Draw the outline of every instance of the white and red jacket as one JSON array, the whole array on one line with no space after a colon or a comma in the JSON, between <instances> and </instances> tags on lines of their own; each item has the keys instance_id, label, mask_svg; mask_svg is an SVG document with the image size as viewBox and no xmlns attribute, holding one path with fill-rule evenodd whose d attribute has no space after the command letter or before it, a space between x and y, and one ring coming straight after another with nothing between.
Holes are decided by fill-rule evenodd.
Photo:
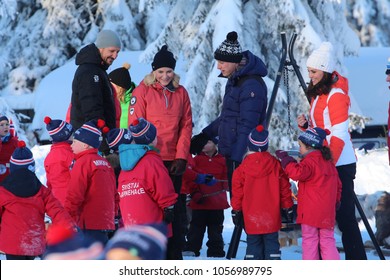
<instances>
[{"instance_id":1,"label":"white and red jacket","mask_svg":"<svg viewBox=\"0 0 390 280\"><path fill-rule=\"evenodd\" d=\"M310 127L319 127L323 129L328 129L330 132L326 139L332 154L334 163L338 166L350 164L356 162L356 158L349 131L349 117L350 99L348 95L348 80L335 71L332 75L338 80L332 86L332 88L329 94L322 94L311 100L310 113Z\"/></svg>"},{"instance_id":2,"label":"white and red jacket","mask_svg":"<svg viewBox=\"0 0 390 280\"><path fill-rule=\"evenodd\" d=\"M58 142L51 145L50 151L47 155L44 161L44 166L46 173L47 183L47 187L51 189L54 196L64 205L66 197L68 187L70 179L70 168L74 159L74 155L71 148L71 144L67 142Z\"/></svg>"},{"instance_id":3,"label":"white and red jacket","mask_svg":"<svg viewBox=\"0 0 390 280\"><path fill-rule=\"evenodd\" d=\"M281 208L289 208L293 206L293 202L288 178L283 170L280 162L268 152L255 152L247 155L237 169L234 170L232 181L232 196L231 203L233 210L242 211L244 219L245 231L248 234L262 234L273 233L279 231L281 227L281 216L280 212Z\"/></svg>"},{"instance_id":4,"label":"white and red jacket","mask_svg":"<svg viewBox=\"0 0 390 280\"><path fill-rule=\"evenodd\" d=\"M118 213L119 207L119 197L116 188L116 181L114 171L108 161L99 155L97 149L90 149L75 155L75 162L71 171L71 178L69 182L68 190L65 202L65 208L69 213L81 229L96 230L115 230L114 220Z\"/></svg>"}]
</instances>

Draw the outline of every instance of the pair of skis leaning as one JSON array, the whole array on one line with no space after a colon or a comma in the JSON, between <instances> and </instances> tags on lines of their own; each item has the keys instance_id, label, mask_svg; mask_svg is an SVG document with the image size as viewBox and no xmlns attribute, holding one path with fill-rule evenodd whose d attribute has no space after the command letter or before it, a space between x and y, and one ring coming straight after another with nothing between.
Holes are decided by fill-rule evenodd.
<instances>
[{"instance_id":1,"label":"pair of skis leaning","mask_svg":"<svg viewBox=\"0 0 390 280\"><path fill-rule=\"evenodd\" d=\"M298 66L294 57L293 50L294 44L298 35L294 33L290 40L288 47L287 45L286 32L281 32L282 49L282 53L279 66L271 96L268 106L266 116L266 125L268 129L276 97L280 84L284 69L289 66L292 66L301 86L306 94L307 86L301 74ZM385 260L385 257L373 232L365 214L360 204L355 192L353 190L353 197L356 207L365 226L372 242L376 250L378 255L381 260ZM226 259L236 258L236 256L242 233L243 228L242 224L234 227L231 239L226 256ZM311 99L307 98L309 104ZM289 61L287 58L288 55Z\"/></svg>"}]
</instances>

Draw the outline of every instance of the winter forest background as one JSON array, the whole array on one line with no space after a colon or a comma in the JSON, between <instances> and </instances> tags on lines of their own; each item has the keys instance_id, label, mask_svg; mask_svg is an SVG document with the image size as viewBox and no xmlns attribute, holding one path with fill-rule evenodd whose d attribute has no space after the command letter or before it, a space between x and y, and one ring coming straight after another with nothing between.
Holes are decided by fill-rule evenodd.
<instances>
[{"instance_id":1,"label":"winter forest background","mask_svg":"<svg viewBox=\"0 0 390 280\"><path fill-rule=\"evenodd\" d=\"M119 33L123 43L123 51L140 51L139 62L150 64L157 49L167 43L171 51L185 62L186 79L182 81L190 95L195 126L194 133L198 132L219 114L221 102L224 92L225 79L218 78L213 52L225 38L227 33L235 29L239 35L239 41L244 51L248 49L263 59L270 73L266 79L270 96L278 70L281 51L280 33L285 30L288 41L293 32L298 34L294 50L294 54L304 78L308 82L305 64L308 55L323 41L331 41L335 47L339 72L346 74L347 70L343 62L344 57L357 55L361 46L376 47L389 46L390 32L388 25L390 18L390 4L387 0L194 0L11 0L0 0L0 107L12 112L14 100L23 96L33 104L34 94L43 78L72 59L81 47L94 41L98 32L103 29L112 29ZM297 78L291 73L289 81L290 105L287 106L286 87L282 80L270 124L271 147L288 148L296 139L296 132L290 133L285 132L289 125L289 114L293 126L297 113L307 112L308 106ZM70 91L70 84L57 84L58 90L65 88ZM19 115L16 124L20 131L19 121L27 116ZM25 127L19 134L29 133L30 127ZM132 75L137 69L132 67ZM51 94L56 95L56 89Z\"/></svg>"}]
</instances>

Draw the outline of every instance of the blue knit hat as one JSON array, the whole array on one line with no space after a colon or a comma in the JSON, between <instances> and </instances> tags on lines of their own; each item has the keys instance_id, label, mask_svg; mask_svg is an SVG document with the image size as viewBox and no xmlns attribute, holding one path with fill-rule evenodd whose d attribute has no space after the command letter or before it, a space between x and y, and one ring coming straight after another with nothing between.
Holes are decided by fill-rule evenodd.
<instances>
[{"instance_id":1,"label":"blue knit hat","mask_svg":"<svg viewBox=\"0 0 390 280\"><path fill-rule=\"evenodd\" d=\"M74 139L78 140L91 146L94 148L99 148L100 145L103 139L101 130L99 129L106 129L104 121L99 119L97 122L93 121L90 121L81 126L80 128L75 131L74 135Z\"/></svg>"},{"instance_id":2,"label":"blue knit hat","mask_svg":"<svg viewBox=\"0 0 390 280\"><path fill-rule=\"evenodd\" d=\"M238 36L236 32L232 31L227 34L226 39L219 46L215 51L214 54L214 58L217 60L227 62L237 63L241 62L243 56L241 47L238 41Z\"/></svg>"},{"instance_id":3,"label":"blue knit hat","mask_svg":"<svg viewBox=\"0 0 390 280\"><path fill-rule=\"evenodd\" d=\"M264 129L263 125L259 125L255 128L254 128L248 136L248 149L251 151L256 151L254 152L263 151L267 151L268 149L268 130Z\"/></svg>"},{"instance_id":4,"label":"blue knit hat","mask_svg":"<svg viewBox=\"0 0 390 280\"><path fill-rule=\"evenodd\" d=\"M321 148L323 145L324 141L326 138L326 136L330 134L329 130L325 130L318 127L313 128L309 127L303 133L299 134L301 135L297 138L305 144L314 148Z\"/></svg>"},{"instance_id":5,"label":"blue knit hat","mask_svg":"<svg viewBox=\"0 0 390 280\"><path fill-rule=\"evenodd\" d=\"M139 118L135 120L134 120L132 124L129 127L135 143L138 144L143 144L147 145L153 142L153 141L156 137L156 132L157 134L156 128L155 126L143 118Z\"/></svg>"},{"instance_id":6,"label":"blue knit hat","mask_svg":"<svg viewBox=\"0 0 390 280\"><path fill-rule=\"evenodd\" d=\"M119 147L119 145L124 144L131 144L132 140L132 136L130 132L126 129L119 128L115 128L110 130L107 134L107 141L110 149L117 151Z\"/></svg>"},{"instance_id":7,"label":"blue knit hat","mask_svg":"<svg viewBox=\"0 0 390 280\"><path fill-rule=\"evenodd\" d=\"M73 132L73 128L72 125L64 121L57 119L53 120L49 117L47 116L43 119L46 124L46 128L53 142L60 142L67 141L71 136Z\"/></svg>"},{"instance_id":8,"label":"blue knit hat","mask_svg":"<svg viewBox=\"0 0 390 280\"><path fill-rule=\"evenodd\" d=\"M153 224L134 225L124 228L119 229L106 245L103 258L111 260L118 259L130 259L153 260L161 260L166 259L167 233L167 225L163 223ZM117 251L112 249L123 249L127 256L119 255Z\"/></svg>"},{"instance_id":9,"label":"blue knit hat","mask_svg":"<svg viewBox=\"0 0 390 280\"><path fill-rule=\"evenodd\" d=\"M7 116L5 114L1 113L0 114L0 121L4 121L5 120L9 122L9 120Z\"/></svg>"},{"instance_id":10,"label":"blue knit hat","mask_svg":"<svg viewBox=\"0 0 390 280\"><path fill-rule=\"evenodd\" d=\"M14 151L10 159L10 171L11 173L18 169L25 168L33 172L35 172L35 160L34 160L32 152L26 147L26 143L23 141L18 141L18 146Z\"/></svg>"}]
</instances>

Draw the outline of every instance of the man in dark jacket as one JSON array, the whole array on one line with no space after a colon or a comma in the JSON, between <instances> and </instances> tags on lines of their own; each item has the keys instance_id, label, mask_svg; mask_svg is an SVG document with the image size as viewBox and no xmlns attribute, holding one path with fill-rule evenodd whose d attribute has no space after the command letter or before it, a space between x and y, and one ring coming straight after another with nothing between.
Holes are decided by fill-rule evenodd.
<instances>
[{"instance_id":1,"label":"man in dark jacket","mask_svg":"<svg viewBox=\"0 0 390 280\"><path fill-rule=\"evenodd\" d=\"M214 53L214 58L217 60L218 68L221 72L220 76L228 79L225 89L225 93L220 116L204 129L201 133L209 138L219 137L219 143L218 145L219 153L225 156L228 170L228 180L229 188L231 191L231 180L233 171L240 164L247 149L247 139L250 132L259 124L265 125L266 118L267 98L267 88L262 78L267 75L267 70L263 61L249 51L241 52L241 47L237 39L237 33L233 31L227 34L226 40L221 43Z\"/></svg>"},{"instance_id":2,"label":"man in dark jacket","mask_svg":"<svg viewBox=\"0 0 390 280\"><path fill-rule=\"evenodd\" d=\"M111 85L106 71L117 57L121 47L121 42L117 34L110 30L103 30L98 34L96 42L86 46L79 51L76 56L76 65L78 65L72 84L72 94L71 101L70 122L76 131L79 128L86 122L96 119L103 119L110 129L115 128L116 124L115 119L115 107ZM104 140L99 150L104 153L108 146Z\"/></svg>"}]
</instances>

